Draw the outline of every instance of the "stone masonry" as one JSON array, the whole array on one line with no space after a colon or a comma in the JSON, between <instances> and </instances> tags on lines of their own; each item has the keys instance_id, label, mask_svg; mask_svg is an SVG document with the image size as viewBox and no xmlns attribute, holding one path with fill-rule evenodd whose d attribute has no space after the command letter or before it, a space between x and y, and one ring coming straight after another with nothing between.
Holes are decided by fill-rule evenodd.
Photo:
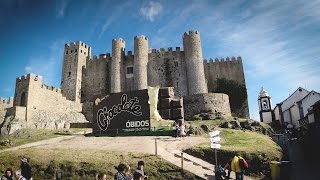
<instances>
[{"instance_id":1,"label":"stone masonry","mask_svg":"<svg viewBox=\"0 0 320 180\"><path fill-rule=\"evenodd\" d=\"M1 114L7 116L13 116L19 120L21 127L42 128L68 128L72 122L84 122L91 121L92 117L90 113L92 109L92 103L98 97L105 96L112 93L142 89L147 89L148 86L173 87L174 95L183 97L185 110L187 114L192 111L195 113L200 110L218 111L226 115L230 114L229 100L227 95L213 93L215 88L215 82L217 78L222 78L231 79L245 85L245 81L241 57L235 57L218 60L203 60L200 35L199 31L190 31L183 34L183 39L184 51L180 47L172 48L149 49L148 38L142 35L134 37L134 53L131 51L125 52L125 41L120 38L112 40L112 56L108 53L95 56L91 56L91 47L83 42L79 41L73 43L65 44L64 55L61 79L61 90L53 87L44 85L42 81L42 77L31 74L16 78L16 84L14 102L12 97L9 104L5 98L0 98L0 106ZM243 114L249 115L248 108Z\"/></svg>"}]
</instances>

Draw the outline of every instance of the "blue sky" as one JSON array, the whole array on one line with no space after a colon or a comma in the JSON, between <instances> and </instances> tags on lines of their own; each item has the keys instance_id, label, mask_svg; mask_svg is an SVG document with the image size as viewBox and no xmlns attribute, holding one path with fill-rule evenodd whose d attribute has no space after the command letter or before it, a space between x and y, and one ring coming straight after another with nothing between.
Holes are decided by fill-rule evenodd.
<instances>
[{"instance_id":1,"label":"blue sky","mask_svg":"<svg viewBox=\"0 0 320 180\"><path fill-rule=\"evenodd\" d=\"M259 119L258 112L257 99L261 86L265 87L272 97L273 105L283 100L299 86L320 92L320 1L316 0L280 0L251 1L239 0L182 0L178 1L164 0L145 1L133 0L128 1L112 0L108 1L96 0L0 0L0 49L1 55L0 96L8 97L14 95L15 78L30 72L42 75L46 84L53 85L59 87L61 79L63 47L65 43L81 40L91 46L93 54L107 53L111 51L111 39L121 37L126 41L126 50L133 50L133 36L143 34L149 37L149 46L155 49L182 46L182 35L185 31L194 30L200 31L204 58L223 58L240 55L243 60L248 91L250 112L251 117Z\"/></svg>"}]
</instances>

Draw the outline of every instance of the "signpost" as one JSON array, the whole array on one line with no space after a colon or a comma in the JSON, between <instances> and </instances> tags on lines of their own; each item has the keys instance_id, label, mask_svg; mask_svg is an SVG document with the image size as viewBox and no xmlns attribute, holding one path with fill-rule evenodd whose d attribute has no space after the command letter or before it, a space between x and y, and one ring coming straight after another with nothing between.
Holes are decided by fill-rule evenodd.
<instances>
[{"instance_id":1,"label":"signpost","mask_svg":"<svg viewBox=\"0 0 320 180\"><path fill-rule=\"evenodd\" d=\"M219 141L220 143L221 138L219 137L220 131L218 130L214 130L216 131L209 132L210 137L211 147L212 148L215 150L215 170L218 166L217 161L217 149L220 149L221 148L221 144L218 144Z\"/></svg>"}]
</instances>

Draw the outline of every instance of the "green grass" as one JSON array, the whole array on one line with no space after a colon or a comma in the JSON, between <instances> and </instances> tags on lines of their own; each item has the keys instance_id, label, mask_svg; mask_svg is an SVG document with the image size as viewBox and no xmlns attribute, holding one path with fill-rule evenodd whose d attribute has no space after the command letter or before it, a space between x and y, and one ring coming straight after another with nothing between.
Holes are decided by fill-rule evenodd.
<instances>
[{"instance_id":1,"label":"green grass","mask_svg":"<svg viewBox=\"0 0 320 180\"><path fill-rule=\"evenodd\" d=\"M280 147L268 136L257 132L229 129L215 128L221 131L220 136L222 139L220 143L222 147L218 151L218 164L224 164L228 162L230 158L236 155L239 155L243 157L249 162L250 168L246 172L247 175L258 176L259 178L270 175L270 161L275 160L280 160L282 157L282 151ZM197 157L209 162L210 163L215 164L215 159L214 150L210 148L209 134L205 134L208 138L208 143L204 143L185 150L185 152L189 154Z\"/></svg>"},{"instance_id":2,"label":"green grass","mask_svg":"<svg viewBox=\"0 0 320 180\"><path fill-rule=\"evenodd\" d=\"M48 139L57 137L63 135L70 135L73 133L80 132L78 131L82 131L85 129L74 129L72 128L67 131L62 130L58 130L38 129L22 129L18 131L19 133L17 134L15 133L9 136L7 135L0 137L0 142L2 142L6 140L10 140L11 141L11 145L6 145L3 143L0 144L0 150L21 145L30 143L34 142Z\"/></svg>"},{"instance_id":3,"label":"green grass","mask_svg":"<svg viewBox=\"0 0 320 180\"><path fill-rule=\"evenodd\" d=\"M22 157L26 157L30 160L30 164L32 168L34 179L53 179L55 171L60 168L64 171L63 179L94 179L96 172L103 172L107 174L107 179L113 179L113 175L117 172L113 167L116 166L120 163L129 164L133 171L134 171L139 160L145 160L145 170L151 180L156 179L197 179L191 172L181 171L180 168L160 158L152 155L125 153L97 150L77 150L71 149L67 150L55 149L50 149L30 148L21 150L0 153L0 173L3 174L4 170L9 167L15 169L19 169L19 161ZM131 147L123 147L127 149Z\"/></svg>"},{"instance_id":4,"label":"green grass","mask_svg":"<svg viewBox=\"0 0 320 180\"><path fill-rule=\"evenodd\" d=\"M220 136L223 140L219 143L222 145L222 150L229 151L234 151L250 153L265 154L265 155L275 159L280 158L282 154L281 149L271 138L271 137L255 132L230 129L215 128L221 131ZM198 147L205 148L210 148L210 144L209 143L205 143L198 146ZM209 140L209 135L208 138Z\"/></svg>"}]
</instances>

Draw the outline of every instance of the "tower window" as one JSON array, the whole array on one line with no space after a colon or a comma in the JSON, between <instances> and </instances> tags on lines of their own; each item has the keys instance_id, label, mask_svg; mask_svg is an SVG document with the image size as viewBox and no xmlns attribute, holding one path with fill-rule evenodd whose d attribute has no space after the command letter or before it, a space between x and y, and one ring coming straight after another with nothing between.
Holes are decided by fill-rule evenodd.
<instances>
[{"instance_id":1,"label":"tower window","mask_svg":"<svg viewBox=\"0 0 320 180\"><path fill-rule=\"evenodd\" d=\"M68 51L66 51L66 54L68 54Z\"/></svg>"},{"instance_id":2,"label":"tower window","mask_svg":"<svg viewBox=\"0 0 320 180\"><path fill-rule=\"evenodd\" d=\"M69 72L68 74L69 78L71 76L71 72Z\"/></svg>"},{"instance_id":3,"label":"tower window","mask_svg":"<svg viewBox=\"0 0 320 180\"><path fill-rule=\"evenodd\" d=\"M133 74L133 67L127 67L127 74Z\"/></svg>"},{"instance_id":4,"label":"tower window","mask_svg":"<svg viewBox=\"0 0 320 180\"><path fill-rule=\"evenodd\" d=\"M75 49L75 52L77 52L77 49Z\"/></svg>"},{"instance_id":5,"label":"tower window","mask_svg":"<svg viewBox=\"0 0 320 180\"><path fill-rule=\"evenodd\" d=\"M73 53L72 49L71 52L72 53Z\"/></svg>"},{"instance_id":6,"label":"tower window","mask_svg":"<svg viewBox=\"0 0 320 180\"><path fill-rule=\"evenodd\" d=\"M81 46L83 46L83 43L81 43Z\"/></svg>"},{"instance_id":7,"label":"tower window","mask_svg":"<svg viewBox=\"0 0 320 180\"><path fill-rule=\"evenodd\" d=\"M86 52L83 53L86 55Z\"/></svg>"},{"instance_id":8,"label":"tower window","mask_svg":"<svg viewBox=\"0 0 320 180\"><path fill-rule=\"evenodd\" d=\"M87 48L86 44L85 47L86 48Z\"/></svg>"},{"instance_id":9,"label":"tower window","mask_svg":"<svg viewBox=\"0 0 320 180\"><path fill-rule=\"evenodd\" d=\"M82 49L80 52L82 53Z\"/></svg>"}]
</instances>

